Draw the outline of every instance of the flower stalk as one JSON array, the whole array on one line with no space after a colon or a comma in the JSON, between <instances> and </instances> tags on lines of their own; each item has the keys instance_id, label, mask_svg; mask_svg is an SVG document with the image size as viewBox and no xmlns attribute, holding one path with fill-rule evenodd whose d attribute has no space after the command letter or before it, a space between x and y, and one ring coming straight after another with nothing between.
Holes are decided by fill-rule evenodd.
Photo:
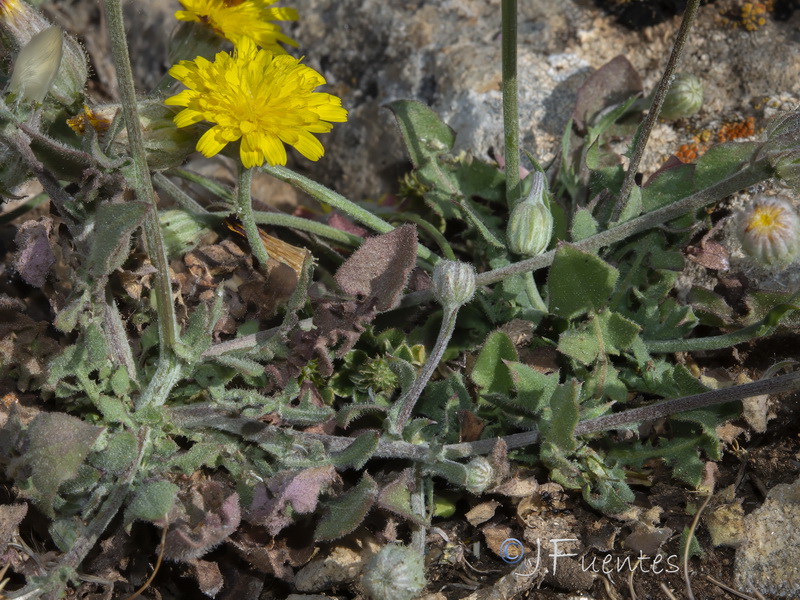
<instances>
[{"instance_id":1,"label":"flower stalk","mask_svg":"<svg viewBox=\"0 0 800 600\"><path fill-rule=\"evenodd\" d=\"M339 194L323 185L280 165L272 166L264 163L261 170L281 181L288 183L305 192L319 201L343 212L356 221L379 233L386 233L395 229L392 225L384 220ZM420 243L417 247L417 257L434 265L442 259Z\"/></svg>"},{"instance_id":2,"label":"flower stalk","mask_svg":"<svg viewBox=\"0 0 800 600\"><path fill-rule=\"evenodd\" d=\"M629 199L636 175L649 138L670 88L671 83L697 10L700 0L689 0L687 4L671 54L661 79L656 89L650 109L635 138L633 151L617 201L612 212L611 222L616 221Z\"/></svg>"},{"instance_id":3,"label":"flower stalk","mask_svg":"<svg viewBox=\"0 0 800 600\"><path fill-rule=\"evenodd\" d=\"M266 269L269 258L269 256L261 240L259 232L253 215L251 194L252 168L246 168L240 165L239 167L238 180L236 191L237 214L242 224L250 246L262 269Z\"/></svg>"},{"instance_id":4,"label":"flower stalk","mask_svg":"<svg viewBox=\"0 0 800 600\"><path fill-rule=\"evenodd\" d=\"M513 209L521 195L519 145L518 89L517 76L517 0L502 0L501 8L502 16L502 79L503 115L505 150L506 198L509 209Z\"/></svg>"},{"instance_id":5,"label":"flower stalk","mask_svg":"<svg viewBox=\"0 0 800 600\"><path fill-rule=\"evenodd\" d=\"M137 197L151 206L145 217L144 226L146 249L151 261L157 272L155 284L161 359L174 348L178 341L178 331L172 295L172 290L167 257L161 233L152 183L146 159L143 135L141 131L132 71L125 36L121 0L106 0L105 4L112 55L119 84L123 115L128 133L129 147L133 163L131 171L133 187Z\"/></svg>"}]
</instances>

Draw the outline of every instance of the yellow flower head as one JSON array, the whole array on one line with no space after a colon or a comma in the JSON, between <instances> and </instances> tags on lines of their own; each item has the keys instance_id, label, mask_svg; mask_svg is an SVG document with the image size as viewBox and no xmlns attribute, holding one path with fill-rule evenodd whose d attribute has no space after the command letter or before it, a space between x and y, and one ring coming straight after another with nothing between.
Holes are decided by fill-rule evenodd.
<instances>
[{"instance_id":1,"label":"yellow flower head","mask_svg":"<svg viewBox=\"0 0 800 600\"><path fill-rule=\"evenodd\" d=\"M278 0L179 0L186 10L175 12L177 20L199 22L208 26L218 34L226 38L238 46L243 38L248 38L261 47L277 53L285 53L279 42L293 46L297 46L296 42L282 33L281 26L271 22L275 20L290 21L297 20L298 14L296 10L291 8L270 8Z\"/></svg>"},{"instance_id":2,"label":"yellow flower head","mask_svg":"<svg viewBox=\"0 0 800 600\"><path fill-rule=\"evenodd\" d=\"M215 156L229 143L241 139L240 157L245 168L262 165L265 160L271 165L285 165L287 158L284 143L293 146L308 159L317 160L324 155L324 147L313 134L331 131L332 122L345 122L348 112L342 107L340 98L326 93L313 92L316 87L325 83L325 79L318 73L287 54L276 54L257 48L251 40L244 37L232 55L223 51L217 54L213 63L201 57L191 61L183 61L171 68L169 74L190 88L165 100L166 105L187 107L174 117L179 128L203 121L216 124L202 135L196 149L207 157Z\"/></svg>"}]
</instances>

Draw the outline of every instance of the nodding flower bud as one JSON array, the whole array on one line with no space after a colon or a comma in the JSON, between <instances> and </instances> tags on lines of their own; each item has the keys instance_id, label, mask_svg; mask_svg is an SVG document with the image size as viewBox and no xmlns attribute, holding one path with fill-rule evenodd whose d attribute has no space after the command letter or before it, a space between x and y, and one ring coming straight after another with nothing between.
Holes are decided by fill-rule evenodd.
<instances>
[{"instance_id":1,"label":"nodding flower bud","mask_svg":"<svg viewBox=\"0 0 800 600\"><path fill-rule=\"evenodd\" d=\"M433 293L437 301L444 307L457 308L469 302L472 298L476 289L476 273L474 267L470 264L458 261L441 260L436 265L433 272Z\"/></svg>"},{"instance_id":2,"label":"nodding flower bud","mask_svg":"<svg viewBox=\"0 0 800 600\"><path fill-rule=\"evenodd\" d=\"M421 594L425 586L424 561L422 555L407 546L396 544L390 544L382 548L365 566L362 577L362 587L371 600L411 600Z\"/></svg>"},{"instance_id":3,"label":"nodding flower bud","mask_svg":"<svg viewBox=\"0 0 800 600\"><path fill-rule=\"evenodd\" d=\"M704 95L702 82L696 76L686 73L678 73L674 78L667 93L662 106L660 117L665 120L675 120L692 116L699 111L702 106Z\"/></svg>"},{"instance_id":4,"label":"nodding flower bud","mask_svg":"<svg viewBox=\"0 0 800 600\"><path fill-rule=\"evenodd\" d=\"M550 242L552 235L554 223L547 200L544 175L537 171L532 174L532 186L530 194L512 210L507 227L506 233L508 248L514 253L530 257L538 255L545 251Z\"/></svg>"},{"instance_id":5,"label":"nodding flower bud","mask_svg":"<svg viewBox=\"0 0 800 600\"><path fill-rule=\"evenodd\" d=\"M778 198L760 197L753 200L752 204L739 216L737 232L744 251L752 258L763 265L770 267L783 267L800 257L800 217L794 207L788 202Z\"/></svg>"},{"instance_id":6,"label":"nodding flower bud","mask_svg":"<svg viewBox=\"0 0 800 600\"><path fill-rule=\"evenodd\" d=\"M31 39L20 51L15 61L12 75L9 85L9 91L16 96L17 100L30 101L38 105L42 104L53 84L61 64L63 52L63 38L61 30L54 25L36 34Z\"/></svg>"},{"instance_id":7,"label":"nodding flower bud","mask_svg":"<svg viewBox=\"0 0 800 600\"><path fill-rule=\"evenodd\" d=\"M70 36L61 34L63 46L60 64L50 89L50 96L63 105L70 106L82 95L88 76L88 61L80 44ZM22 0L0 0L0 30L11 45L23 50L37 35L54 26L43 15ZM42 50L37 51L43 58ZM53 36L52 43L55 38L54 34L48 34ZM15 71L19 68L15 64Z\"/></svg>"},{"instance_id":8,"label":"nodding flower bud","mask_svg":"<svg viewBox=\"0 0 800 600\"><path fill-rule=\"evenodd\" d=\"M484 457L481 456L473 458L466 466L467 470L467 479L465 487L468 491L474 494L480 494L490 487L492 483L494 475L494 470L489 460Z\"/></svg>"}]
</instances>

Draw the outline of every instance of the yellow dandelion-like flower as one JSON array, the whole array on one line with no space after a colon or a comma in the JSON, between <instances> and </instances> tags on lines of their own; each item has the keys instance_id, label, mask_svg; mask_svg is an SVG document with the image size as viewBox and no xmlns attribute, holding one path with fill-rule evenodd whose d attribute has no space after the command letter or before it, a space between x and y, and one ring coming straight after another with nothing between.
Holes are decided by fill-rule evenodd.
<instances>
[{"instance_id":1,"label":"yellow dandelion-like flower","mask_svg":"<svg viewBox=\"0 0 800 600\"><path fill-rule=\"evenodd\" d=\"M297 11L291 8L271 7L277 0L179 0L186 10L176 12L175 16L178 20L203 23L208 26L219 35L226 38L238 46L243 38L248 38L261 47L277 53L286 53L280 43L297 46L296 42L282 33L281 26L270 21L291 21L299 19Z\"/></svg>"},{"instance_id":2,"label":"yellow dandelion-like flower","mask_svg":"<svg viewBox=\"0 0 800 600\"><path fill-rule=\"evenodd\" d=\"M306 158L316 161L324 155L324 147L313 134L331 131L333 122L346 122L347 113L337 96L312 91L326 81L321 75L295 58L285 54L278 55L258 48L246 37L232 54L221 52L217 54L213 63L201 57L174 65L168 73L189 88L165 100L166 105L187 107L175 116L177 127L184 127L203 121L214 123L213 127L204 133L197 144L197 150L207 157L215 156L229 143L241 139L240 156L245 168L262 165L265 160L271 165L285 165L287 158L284 143L293 146Z\"/></svg>"}]
</instances>

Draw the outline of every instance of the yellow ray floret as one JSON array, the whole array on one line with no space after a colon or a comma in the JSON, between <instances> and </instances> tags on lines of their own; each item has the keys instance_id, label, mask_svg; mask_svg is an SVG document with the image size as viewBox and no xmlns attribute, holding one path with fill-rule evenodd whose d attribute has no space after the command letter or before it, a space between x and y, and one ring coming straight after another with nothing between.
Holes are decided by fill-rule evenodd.
<instances>
[{"instance_id":1,"label":"yellow ray floret","mask_svg":"<svg viewBox=\"0 0 800 600\"><path fill-rule=\"evenodd\" d=\"M189 88L165 100L166 105L186 107L174 117L178 128L205 121L215 124L198 141L197 150L207 157L217 154L229 143L241 139L240 155L245 168L262 165L265 161L272 165L284 165L287 159L284 143L293 146L308 159L317 160L324 155L323 146L313 134L331 131L333 122L346 122L347 114L338 97L312 90L326 82L320 74L287 54L276 54L259 48L248 38L243 38L233 53L218 52L213 63L201 57L191 61L183 61L170 69L169 73Z\"/></svg>"},{"instance_id":2,"label":"yellow ray floret","mask_svg":"<svg viewBox=\"0 0 800 600\"><path fill-rule=\"evenodd\" d=\"M298 14L296 10L291 8L271 7L277 0L179 0L186 10L178 11L174 14L178 20L203 23L238 46L243 38L247 38L263 48L278 53L286 53L280 43L296 46L296 42L282 33L281 26L271 21L290 21L297 20Z\"/></svg>"}]
</instances>

